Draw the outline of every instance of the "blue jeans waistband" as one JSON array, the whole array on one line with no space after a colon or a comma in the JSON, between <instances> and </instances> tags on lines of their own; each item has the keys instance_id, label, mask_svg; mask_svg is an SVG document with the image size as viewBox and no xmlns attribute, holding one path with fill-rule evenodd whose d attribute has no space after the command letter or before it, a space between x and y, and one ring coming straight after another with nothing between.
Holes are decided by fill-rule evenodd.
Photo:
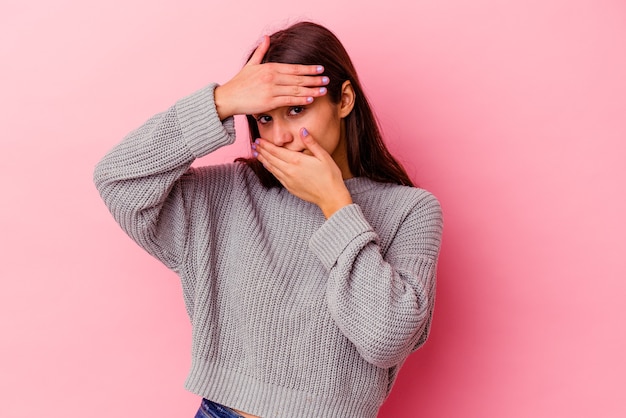
<instances>
[{"instance_id":1,"label":"blue jeans waistband","mask_svg":"<svg viewBox=\"0 0 626 418\"><path fill-rule=\"evenodd\" d=\"M203 399L201 405L194 418L243 418L242 416L231 409L225 406L211 401L207 399Z\"/></svg>"}]
</instances>

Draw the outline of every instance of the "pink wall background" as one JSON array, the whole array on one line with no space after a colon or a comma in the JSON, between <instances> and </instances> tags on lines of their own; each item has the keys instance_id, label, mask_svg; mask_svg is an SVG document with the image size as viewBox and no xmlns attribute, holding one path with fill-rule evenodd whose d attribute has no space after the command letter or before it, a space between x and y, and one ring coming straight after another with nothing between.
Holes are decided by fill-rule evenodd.
<instances>
[{"instance_id":1,"label":"pink wall background","mask_svg":"<svg viewBox=\"0 0 626 418\"><path fill-rule=\"evenodd\" d=\"M226 82L261 35L304 17L333 28L351 53L387 134L389 144L420 184L440 197L446 218L435 318L430 341L408 361L379 417L626 417L626 343L624 299L626 287L626 3L619 0L441 0L399 1L236 2L113 0L98 3L72 0L18 2L4 0L0 7L0 191L1 264L0 269L0 417L31 417L39 404L50 418L139 416L151 399L159 406L150 417L192 417L199 399L182 388L189 361L189 327L176 277L134 245L116 226L91 183L93 165L108 149L149 116L210 81ZM242 141L210 159L222 162L247 152L242 129Z\"/></svg>"}]
</instances>

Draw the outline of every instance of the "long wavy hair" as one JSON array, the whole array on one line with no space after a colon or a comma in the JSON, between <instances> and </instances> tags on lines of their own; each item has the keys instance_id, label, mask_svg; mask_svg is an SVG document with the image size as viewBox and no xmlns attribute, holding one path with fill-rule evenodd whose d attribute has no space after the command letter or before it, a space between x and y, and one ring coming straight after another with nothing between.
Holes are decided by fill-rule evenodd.
<instances>
[{"instance_id":1,"label":"long wavy hair","mask_svg":"<svg viewBox=\"0 0 626 418\"><path fill-rule=\"evenodd\" d=\"M262 61L270 62L311 65L324 65L324 74L330 78L327 95L333 103L338 104L341 99L341 87L346 80L350 81L355 93L355 104L349 115L344 118L348 161L351 173L357 177L362 176L380 182L411 186L415 186L403 167L391 154L384 143L379 126L373 111L365 95L356 71L346 50L336 36L330 31L321 25L309 22L300 22L270 35L270 46ZM255 158L239 158L234 161L245 163L253 170L265 187L282 187L279 181ZM260 136L256 120L251 115L247 115L251 142Z\"/></svg>"}]
</instances>

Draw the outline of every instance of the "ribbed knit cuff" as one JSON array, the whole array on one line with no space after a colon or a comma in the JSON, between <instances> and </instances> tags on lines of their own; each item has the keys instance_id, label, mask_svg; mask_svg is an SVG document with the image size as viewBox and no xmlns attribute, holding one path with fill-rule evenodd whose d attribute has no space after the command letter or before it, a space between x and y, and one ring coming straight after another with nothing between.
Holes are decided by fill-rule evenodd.
<instances>
[{"instance_id":1,"label":"ribbed knit cuff","mask_svg":"<svg viewBox=\"0 0 626 418\"><path fill-rule=\"evenodd\" d=\"M208 154L223 146L232 144L235 140L235 127L234 118L230 117L221 122L216 110L214 99L214 91L217 86L215 82L194 93L179 100L176 104L177 115L180 123L184 138L189 148L195 157L198 158Z\"/></svg>"},{"instance_id":2,"label":"ribbed knit cuff","mask_svg":"<svg viewBox=\"0 0 626 418\"><path fill-rule=\"evenodd\" d=\"M355 239L359 241L356 246L359 250L365 243L378 238L370 224L366 220L360 208L357 204L351 204L341 209L333 214L312 236L309 242L309 247L317 256L325 267L329 270L334 265L338 258L345 250L349 245L354 244Z\"/></svg>"}]
</instances>

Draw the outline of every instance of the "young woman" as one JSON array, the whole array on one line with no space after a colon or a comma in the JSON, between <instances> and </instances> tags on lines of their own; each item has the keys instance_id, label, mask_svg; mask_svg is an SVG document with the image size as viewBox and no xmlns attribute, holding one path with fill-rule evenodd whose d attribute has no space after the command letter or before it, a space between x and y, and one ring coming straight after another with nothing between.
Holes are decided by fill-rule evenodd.
<instances>
[{"instance_id":1,"label":"young woman","mask_svg":"<svg viewBox=\"0 0 626 418\"><path fill-rule=\"evenodd\" d=\"M148 120L105 156L95 170L95 182L111 213L130 237L180 276L187 310L192 324L192 364L185 387L204 398L196 417L375 417L407 356L422 345L428 336L435 294L436 267L442 229L440 205L431 194L414 186L404 170L387 150L352 63L338 39L322 26L304 21L264 38L237 76L221 86L211 84ZM228 164L196 168L191 162L235 140L233 115L247 115L251 136L251 157Z\"/></svg>"}]
</instances>

